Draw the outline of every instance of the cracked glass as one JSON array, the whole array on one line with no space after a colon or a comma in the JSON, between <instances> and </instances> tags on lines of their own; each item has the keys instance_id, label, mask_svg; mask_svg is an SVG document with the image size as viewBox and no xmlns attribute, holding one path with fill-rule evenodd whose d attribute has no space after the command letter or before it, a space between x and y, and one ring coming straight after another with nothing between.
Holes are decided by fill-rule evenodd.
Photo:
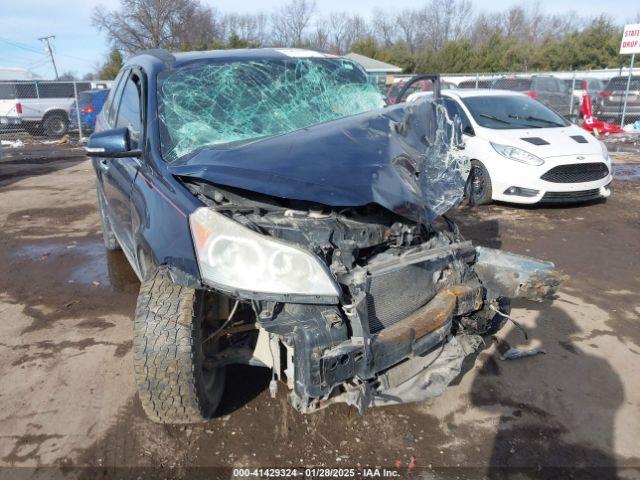
<instances>
[{"instance_id":1,"label":"cracked glass","mask_svg":"<svg viewBox=\"0 0 640 480\"><path fill-rule=\"evenodd\" d=\"M261 138L284 134L310 126L384 107L384 96L369 80L363 69L350 61L337 58L319 58L315 57L248 61L243 60L187 66L161 73L158 78L158 104L163 155L167 161L172 161L203 148L217 148L250 142Z\"/></svg>"}]
</instances>

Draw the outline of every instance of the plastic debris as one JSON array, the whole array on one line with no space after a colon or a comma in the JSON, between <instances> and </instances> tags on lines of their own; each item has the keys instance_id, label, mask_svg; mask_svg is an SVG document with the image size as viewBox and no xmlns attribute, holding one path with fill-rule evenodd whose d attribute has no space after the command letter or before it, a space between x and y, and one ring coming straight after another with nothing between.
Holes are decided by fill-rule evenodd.
<instances>
[{"instance_id":1,"label":"plastic debris","mask_svg":"<svg viewBox=\"0 0 640 480\"><path fill-rule=\"evenodd\" d=\"M529 349L519 349L515 348L510 345L505 341L496 337L493 338L497 343L497 347L500 354L500 359L504 361L505 360L510 360L533 356L540 354L547 354L546 350L538 347Z\"/></svg>"}]
</instances>

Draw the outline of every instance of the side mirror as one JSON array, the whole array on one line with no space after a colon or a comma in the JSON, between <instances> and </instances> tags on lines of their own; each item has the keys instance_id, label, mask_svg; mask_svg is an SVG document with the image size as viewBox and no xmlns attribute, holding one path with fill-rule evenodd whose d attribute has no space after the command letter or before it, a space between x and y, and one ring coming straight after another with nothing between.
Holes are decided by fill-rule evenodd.
<instances>
[{"instance_id":1,"label":"side mirror","mask_svg":"<svg viewBox=\"0 0 640 480\"><path fill-rule=\"evenodd\" d=\"M90 137L85 150L88 157L113 158L140 157L143 151L137 149L131 150L130 131L126 128L119 128L93 133Z\"/></svg>"},{"instance_id":2,"label":"side mirror","mask_svg":"<svg viewBox=\"0 0 640 480\"><path fill-rule=\"evenodd\" d=\"M472 126L470 125L466 125L463 129L463 133L469 136L475 136L475 133Z\"/></svg>"}]
</instances>

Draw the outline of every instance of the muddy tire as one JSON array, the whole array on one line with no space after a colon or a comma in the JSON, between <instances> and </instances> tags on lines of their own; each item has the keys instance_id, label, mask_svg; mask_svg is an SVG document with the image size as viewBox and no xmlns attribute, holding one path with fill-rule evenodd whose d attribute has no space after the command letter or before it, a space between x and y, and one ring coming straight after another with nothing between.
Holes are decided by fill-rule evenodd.
<instances>
[{"instance_id":1,"label":"muddy tire","mask_svg":"<svg viewBox=\"0 0 640 480\"><path fill-rule=\"evenodd\" d=\"M103 237L103 241L106 249L112 251L119 250L120 246L114 234L109 220L106 214L103 195L100 190L100 187L96 185L97 194L98 200L98 207L100 215Z\"/></svg>"},{"instance_id":2,"label":"muddy tire","mask_svg":"<svg viewBox=\"0 0 640 480\"><path fill-rule=\"evenodd\" d=\"M69 125L68 118L64 114L60 113L54 113L47 116L42 123L44 134L48 137L61 137L67 133Z\"/></svg>"},{"instance_id":3,"label":"muddy tire","mask_svg":"<svg viewBox=\"0 0 640 480\"><path fill-rule=\"evenodd\" d=\"M176 285L166 276L156 273L142 283L138 299L134 324L134 340L133 344L135 377L141 403L147 415L155 422L173 424L202 422L212 417L220 402L224 386L225 368L210 368L210 362L206 362L204 341L208 333L204 320L205 292Z\"/></svg>"},{"instance_id":4,"label":"muddy tire","mask_svg":"<svg viewBox=\"0 0 640 480\"><path fill-rule=\"evenodd\" d=\"M471 169L467 183L467 197L470 204L475 205L480 205L492 203L492 186L489 173L484 165L479 160L471 160Z\"/></svg>"}]
</instances>

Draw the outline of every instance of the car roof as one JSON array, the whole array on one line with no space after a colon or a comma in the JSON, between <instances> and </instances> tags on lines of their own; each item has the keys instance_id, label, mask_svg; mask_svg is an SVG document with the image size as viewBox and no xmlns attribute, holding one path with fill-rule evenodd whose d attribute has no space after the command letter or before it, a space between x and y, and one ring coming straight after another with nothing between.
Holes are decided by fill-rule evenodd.
<instances>
[{"instance_id":1,"label":"car roof","mask_svg":"<svg viewBox=\"0 0 640 480\"><path fill-rule=\"evenodd\" d=\"M291 58L342 58L340 59L351 61L330 53L318 51L310 49L294 48L261 48L257 49L239 49L180 52L173 53L160 49L149 50L140 52L130 59L127 63L128 65L139 63L142 61L150 61L155 62L159 60L168 66L175 67L179 67L192 62L196 62L202 60L235 60L239 59L248 60L279 60Z\"/></svg>"}]
</instances>

